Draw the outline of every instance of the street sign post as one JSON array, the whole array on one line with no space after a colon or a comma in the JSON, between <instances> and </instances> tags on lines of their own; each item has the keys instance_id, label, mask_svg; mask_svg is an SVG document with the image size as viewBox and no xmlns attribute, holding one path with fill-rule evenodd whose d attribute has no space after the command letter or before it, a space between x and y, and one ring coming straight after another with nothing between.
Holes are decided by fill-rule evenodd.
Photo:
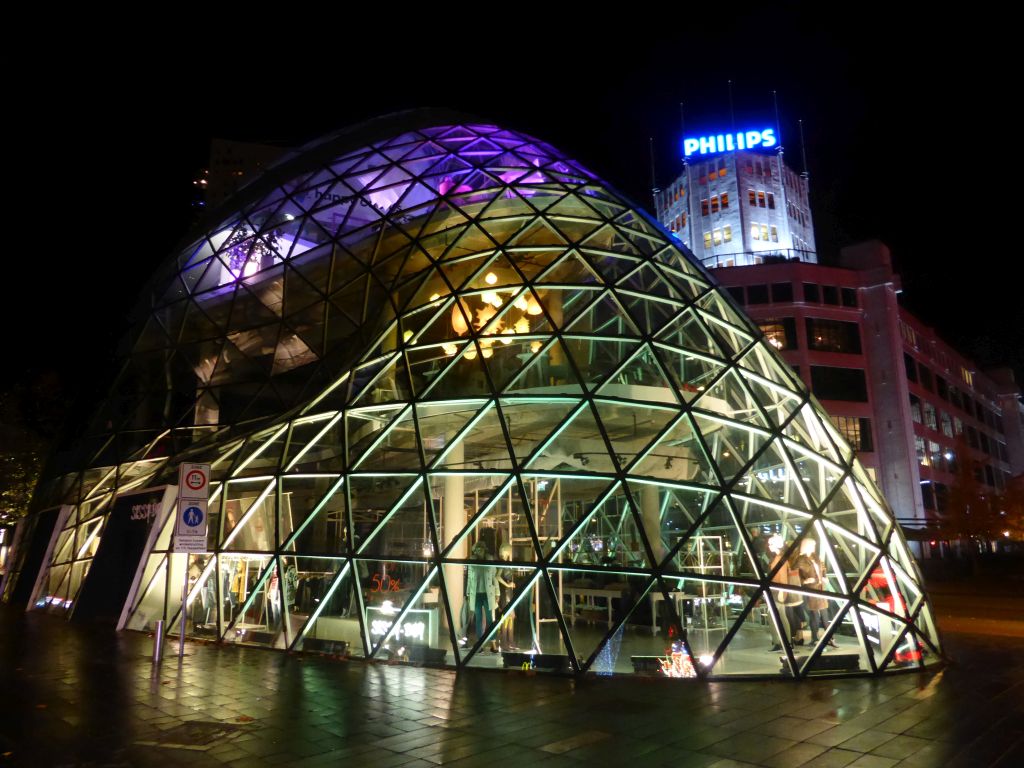
<instances>
[{"instance_id":1,"label":"street sign post","mask_svg":"<svg viewBox=\"0 0 1024 768\"><path fill-rule=\"evenodd\" d=\"M211 468L209 464L189 463L182 463L179 468L178 497L172 548L175 553L185 553L181 608L179 618L179 657L183 657L188 587L189 563L189 553L205 552L207 548L209 483Z\"/></svg>"}]
</instances>

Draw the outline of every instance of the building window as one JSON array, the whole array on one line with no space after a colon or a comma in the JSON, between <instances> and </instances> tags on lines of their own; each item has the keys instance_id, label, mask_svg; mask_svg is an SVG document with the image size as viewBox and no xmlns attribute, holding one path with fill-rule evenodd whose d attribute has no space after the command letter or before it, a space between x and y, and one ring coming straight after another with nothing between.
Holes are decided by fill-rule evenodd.
<instances>
[{"instance_id":1,"label":"building window","mask_svg":"<svg viewBox=\"0 0 1024 768\"><path fill-rule=\"evenodd\" d=\"M753 240L760 240L760 226L755 223L751 223L751 236Z\"/></svg>"},{"instance_id":2,"label":"building window","mask_svg":"<svg viewBox=\"0 0 1024 768\"><path fill-rule=\"evenodd\" d=\"M949 400L949 389L946 380L940 376L936 376L936 386L938 395L944 400L948 402Z\"/></svg>"},{"instance_id":3,"label":"building window","mask_svg":"<svg viewBox=\"0 0 1024 768\"><path fill-rule=\"evenodd\" d=\"M952 438L954 435L952 419L949 413L943 411L939 411L942 432L948 437Z\"/></svg>"},{"instance_id":4,"label":"building window","mask_svg":"<svg viewBox=\"0 0 1024 768\"><path fill-rule=\"evenodd\" d=\"M793 301L793 287L791 283L775 283L771 285L772 301L777 303Z\"/></svg>"},{"instance_id":5,"label":"building window","mask_svg":"<svg viewBox=\"0 0 1024 768\"><path fill-rule=\"evenodd\" d=\"M901 320L899 322L901 335L907 344L916 349L918 348L916 333L912 328Z\"/></svg>"},{"instance_id":6,"label":"building window","mask_svg":"<svg viewBox=\"0 0 1024 768\"><path fill-rule=\"evenodd\" d=\"M812 391L819 399L858 402L868 402L866 378L862 369L842 368L826 366L811 366Z\"/></svg>"},{"instance_id":7,"label":"building window","mask_svg":"<svg viewBox=\"0 0 1024 768\"><path fill-rule=\"evenodd\" d=\"M719 199L718 195L711 196L711 213L719 213Z\"/></svg>"},{"instance_id":8,"label":"building window","mask_svg":"<svg viewBox=\"0 0 1024 768\"><path fill-rule=\"evenodd\" d=\"M752 285L747 287L748 304L764 304L768 303L768 289L767 285Z\"/></svg>"},{"instance_id":9,"label":"building window","mask_svg":"<svg viewBox=\"0 0 1024 768\"><path fill-rule=\"evenodd\" d=\"M764 191L757 191L757 197L758 207L765 208L766 206L766 196Z\"/></svg>"},{"instance_id":10,"label":"building window","mask_svg":"<svg viewBox=\"0 0 1024 768\"><path fill-rule=\"evenodd\" d=\"M722 244L722 232L720 228L716 228L712 231L713 241L715 246L718 246Z\"/></svg>"},{"instance_id":11,"label":"building window","mask_svg":"<svg viewBox=\"0 0 1024 768\"><path fill-rule=\"evenodd\" d=\"M968 387L973 388L973 373L969 370L962 366L961 365L960 370L961 377Z\"/></svg>"},{"instance_id":12,"label":"building window","mask_svg":"<svg viewBox=\"0 0 1024 768\"><path fill-rule=\"evenodd\" d=\"M768 229L768 224L760 224L760 228L761 240L767 242L769 238Z\"/></svg>"},{"instance_id":13,"label":"building window","mask_svg":"<svg viewBox=\"0 0 1024 768\"><path fill-rule=\"evenodd\" d=\"M806 328L809 348L818 351L860 354L862 350L858 325L854 323L816 318L806 318Z\"/></svg>"},{"instance_id":14,"label":"building window","mask_svg":"<svg viewBox=\"0 0 1024 768\"><path fill-rule=\"evenodd\" d=\"M915 447L917 460L920 466L929 466L929 460L926 451L926 443L922 437L916 436L915 439Z\"/></svg>"},{"instance_id":15,"label":"building window","mask_svg":"<svg viewBox=\"0 0 1024 768\"><path fill-rule=\"evenodd\" d=\"M718 161L718 175L720 179L726 177L727 173L726 163L724 158L720 158Z\"/></svg>"},{"instance_id":16,"label":"building window","mask_svg":"<svg viewBox=\"0 0 1024 768\"><path fill-rule=\"evenodd\" d=\"M929 402L925 401L923 404L924 425L930 429L934 430L938 430L936 411L935 407Z\"/></svg>"},{"instance_id":17,"label":"building window","mask_svg":"<svg viewBox=\"0 0 1024 768\"><path fill-rule=\"evenodd\" d=\"M920 399L915 395L911 394L909 397L910 403L912 420L916 423L921 424L923 421L921 403Z\"/></svg>"},{"instance_id":18,"label":"building window","mask_svg":"<svg viewBox=\"0 0 1024 768\"><path fill-rule=\"evenodd\" d=\"M774 194L768 191L767 196L767 200L768 208L774 210L775 208L775 201Z\"/></svg>"},{"instance_id":19,"label":"building window","mask_svg":"<svg viewBox=\"0 0 1024 768\"><path fill-rule=\"evenodd\" d=\"M709 199L701 199L701 208L702 216L709 216Z\"/></svg>"},{"instance_id":20,"label":"building window","mask_svg":"<svg viewBox=\"0 0 1024 768\"><path fill-rule=\"evenodd\" d=\"M918 371L921 385L929 391L934 391L934 384L932 371L923 364L919 364Z\"/></svg>"},{"instance_id":21,"label":"building window","mask_svg":"<svg viewBox=\"0 0 1024 768\"><path fill-rule=\"evenodd\" d=\"M841 416L831 416L832 423L855 451L873 451L873 442L871 432L870 419L864 418Z\"/></svg>"},{"instance_id":22,"label":"building window","mask_svg":"<svg viewBox=\"0 0 1024 768\"><path fill-rule=\"evenodd\" d=\"M744 292L742 287L735 286L733 287L727 287L726 290L738 304L743 305L745 304Z\"/></svg>"},{"instance_id":23,"label":"building window","mask_svg":"<svg viewBox=\"0 0 1024 768\"><path fill-rule=\"evenodd\" d=\"M808 302L820 302L819 293L819 287L817 284L809 283L803 283L804 300Z\"/></svg>"},{"instance_id":24,"label":"building window","mask_svg":"<svg viewBox=\"0 0 1024 768\"><path fill-rule=\"evenodd\" d=\"M791 350L797 348L794 318L782 318L782 319L766 321L759 326L767 341L775 348L781 350Z\"/></svg>"},{"instance_id":25,"label":"building window","mask_svg":"<svg viewBox=\"0 0 1024 768\"><path fill-rule=\"evenodd\" d=\"M722 193L720 197L721 201L721 209L727 209L729 206L729 197L728 193Z\"/></svg>"},{"instance_id":26,"label":"building window","mask_svg":"<svg viewBox=\"0 0 1024 768\"><path fill-rule=\"evenodd\" d=\"M706 249L711 249L712 245L712 232L704 232L704 245Z\"/></svg>"},{"instance_id":27,"label":"building window","mask_svg":"<svg viewBox=\"0 0 1024 768\"><path fill-rule=\"evenodd\" d=\"M732 232L731 225L726 225L723 229L723 242L732 242ZM723 199L727 196L723 195Z\"/></svg>"},{"instance_id":28,"label":"building window","mask_svg":"<svg viewBox=\"0 0 1024 768\"><path fill-rule=\"evenodd\" d=\"M823 302L828 305L839 306L839 299L838 288L834 286L822 286Z\"/></svg>"},{"instance_id":29,"label":"building window","mask_svg":"<svg viewBox=\"0 0 1024 768\"><path fill-rule=\"evenodd\" d=\"M916 363L913 357L908 353L904 353L904 360L906 376L909 381L916 383L918 380Z\"/></svg>"},{"instance_id":30,"label":"building window","mask_svg":"<svg viewBox=\"0 0 1024 768\"><path fill-rule=\"evenodd\" d=\"M756 207L756 192L752 189L748 189L748 195L749 205L752 207Z\"/></svg>"},{"instance_id":31,"label":"building window","mask_svg":"<svg viewBox=\"0 0 1024 768\"><path fill-rule=\"evenodd\" d=\"M771 241L773 242L778 242L778 231L776 225L770 225Z\"/></svg>"},{"instance_id":32,"label":"building window","mask_svg":"<svg viewBox=\"0 0 1024 768\"><path fill-rule=\"evenodd\" d=\"M851 288L841 288L842 300L842 305L845 307L857 307L858 305L856 290Z\"/></svg>"}]
</instances>

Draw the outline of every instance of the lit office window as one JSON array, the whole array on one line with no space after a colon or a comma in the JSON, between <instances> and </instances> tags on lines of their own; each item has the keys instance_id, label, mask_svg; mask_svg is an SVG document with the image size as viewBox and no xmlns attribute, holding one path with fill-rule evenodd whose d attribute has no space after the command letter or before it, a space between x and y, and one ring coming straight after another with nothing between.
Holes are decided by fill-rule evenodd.
<instances>
[{"instance_id":1,"label":"lit office window","mask_svg":"<svg viewBox=\"0 0 1024 768\"><path fill-rule=\"evenodd\" d=\"M724 242L732 242L732 230L730 225L726 225L723 229L723 238Z\"/></svg>"}]
</instances>

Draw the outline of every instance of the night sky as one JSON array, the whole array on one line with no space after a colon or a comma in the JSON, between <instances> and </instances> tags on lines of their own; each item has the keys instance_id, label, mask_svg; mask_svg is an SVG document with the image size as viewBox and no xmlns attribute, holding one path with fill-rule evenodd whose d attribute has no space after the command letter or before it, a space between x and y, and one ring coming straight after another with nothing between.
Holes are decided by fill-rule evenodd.
<instances>
[{"instance_id":1,"label":"night sky","mask_svg":"<svg viewBox=\"0 0 1024 768\"><path fill-rule=\"evenodd\" d=\"M175 45L74 40L56 53L60 70L44 83L20 82L12 88L20 132L16 158L26 206L35 210L19 254L7 253L8 297L2 308L18 363L4 385L39 370L56 369L73 395L79 376L96 377L124 330L139 288L188 230L192 178L206 163L210 137L298 145L321 134L385 112L425 106L454 109L533 134L564 150L650 209L648 138L654 138L658 183L666 185L679 171L680 102L684 102L688 132L727 132L732 124L727 81L731 78L736 126L774 123L771 90L777 90L787 161L801 170L796 121L803 118L819 257L826 262L845 244L875 237L889 244L904 281L904 303L983 366L1012 364L1024 381L1024 302L1019 285L1024 274L1016 242L1015 195L1002 188L1019 154L1006 147L1020 136L1003 106L1017 86L1005 86L997 20L975 18L903 20L863 10L812 15L786 4L733 14L680 10L641 22L572 18L546 23L524 13L477 24L469 37L433 25L383 46L381 24L331 27L303 48L312 20L260 36L249 30L199 32ZM31 310L15 295L23 289Z\"/></svg>"}]
</instances>

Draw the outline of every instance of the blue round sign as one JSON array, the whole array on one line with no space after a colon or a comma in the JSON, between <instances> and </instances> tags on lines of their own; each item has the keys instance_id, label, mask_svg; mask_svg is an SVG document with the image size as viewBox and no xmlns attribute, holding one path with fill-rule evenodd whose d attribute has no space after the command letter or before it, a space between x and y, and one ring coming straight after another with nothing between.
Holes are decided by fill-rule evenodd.
<instances>
[{"instance_id":1,"label":"blue round sign","mask_svg":"<svg viewBox=\"0 0 1024 768\"><path fill-rule=\"evenodd\" d=\"M186 526L191 527L196 527L202 524L204 516L203 511L197 506L190 506L185 509L183 515L183 520Z\"/></svg>"}]
</instances>

